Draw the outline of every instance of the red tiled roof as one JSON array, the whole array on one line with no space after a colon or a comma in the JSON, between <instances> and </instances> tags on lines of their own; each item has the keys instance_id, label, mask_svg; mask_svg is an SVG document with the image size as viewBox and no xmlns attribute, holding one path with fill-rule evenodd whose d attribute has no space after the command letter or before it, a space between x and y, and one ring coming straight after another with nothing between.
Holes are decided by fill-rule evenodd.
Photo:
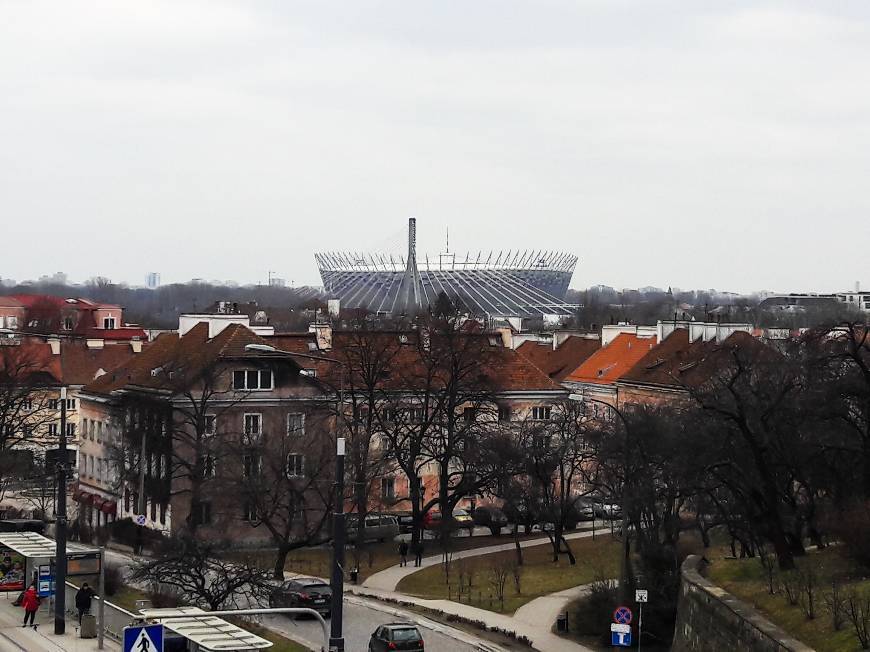
<instances>
[{"instance_id":1,"label":"red tiled roof","mask_svg":"<svg viewBox=\"0 0 870 652\"><path fill-rule=\"evenodd\" d=\"M600 348L600 340L574 336L570 336L554 350L551 343L542 344L534 341L525 341L516 351L528 359L555 381L560 382L564 379Z\"/></svg>"},{"instance_id":2,"label":"red tiled roof","mask_svg":"<svg viewBox=\"0 0 870 652\"><path fill-rule=\"evenodd\" d=\"M657 344L657 337L639 337L633 334L625 333L620 333L616 338L593 354L576 369L565 378L566 381L605 384L613 383L630 369Z\"/></svg>"},{"instance_id":3,"label":"red tiled roof","mask_svg":"<svg viewBox=\"0 0 870 652\"><path fill-rule=\"evenodd\" d=\"M60 339L60 353L56 355L52 353L51 345L45 339L38 337L24 337L20 345L3 347L2 353L21 363L26 362L35 371L45 375L44 382L68 385L84 385L94 380L99 371L107 372L114 369L135 355L129 345L109 345L102 348L88 348L84 340L74 339Z\"/></svg>"}]
</instances>

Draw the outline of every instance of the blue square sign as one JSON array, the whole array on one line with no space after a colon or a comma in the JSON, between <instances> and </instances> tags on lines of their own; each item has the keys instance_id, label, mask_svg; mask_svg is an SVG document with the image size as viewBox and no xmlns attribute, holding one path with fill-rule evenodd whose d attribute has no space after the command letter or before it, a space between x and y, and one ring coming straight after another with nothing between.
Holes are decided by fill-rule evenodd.
<instances>
[{"instance_id":1,"label":"blue square sign","mask_svg":"<svg viewBox=\"0 0 870 652\"><path fill-rule=\"evenodd\" d=\"M612 646L625 647L631 647L631 632L621 632L611 631L611 642Z\"/></svg>"},{"instance_id":2,"label":"blue square sign","mask_svg":"<svg viewBox=\"0 0 870 652\"><path fill-rule=\"evenodd\" d=\"M132 626L124 628L124 637L123 652L163 652L164 627L161 623L157 625Z\"/></svg>"}]
</instances>

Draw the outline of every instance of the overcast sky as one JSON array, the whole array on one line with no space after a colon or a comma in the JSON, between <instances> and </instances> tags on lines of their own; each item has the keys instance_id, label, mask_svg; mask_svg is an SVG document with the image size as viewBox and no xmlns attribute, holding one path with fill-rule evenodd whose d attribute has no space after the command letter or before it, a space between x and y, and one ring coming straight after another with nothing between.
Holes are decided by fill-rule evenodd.
<instances>
[{"instance_id":1,"label":"overcast sky","mask_svg":"<svg viewBox=\"0 0 870 652\"><path fill-rule=\"evenodd\" d=\"M407 216L418 217L420 250L438 253L449 225L451 250L532 247L570 251L580 257L572 287L594 285L834 291L870 281L870 4L864 0L829 2L727 2L623 0L252 2L97 2L0 0L0 277L23 279L62 270L78 281L99 274L139 285L148 271L161 272L164 283L197 277L256 282L272 271L298 284L320 284L313 251L400 247Z\"/></svg>"}]
</instances>

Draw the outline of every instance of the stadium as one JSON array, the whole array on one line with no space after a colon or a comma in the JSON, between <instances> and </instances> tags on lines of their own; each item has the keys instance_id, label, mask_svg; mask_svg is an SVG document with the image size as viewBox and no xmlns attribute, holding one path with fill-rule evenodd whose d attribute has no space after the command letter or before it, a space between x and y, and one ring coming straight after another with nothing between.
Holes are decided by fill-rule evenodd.
<instances>
[{"instance_id":1,"label":"stadium","mask_svg":"<svg viewBox=\"0 0 870 652\"><path fill-rule=\"evenodd\" d=\"M533 250L468 254L463 257L450 252L439 254L438 260L416 259L416 221L410 218L407 256L370 253L332 252L316 253L315 257L327 297L340 299L342 308L354 309L361 308L373 312L393 315L410 314L428 307L442 291L455 303L472 314L495 318L514 317L551 319L571 315L576 307L564 302L577 260L576 256L561 252Z\"/></svg>"}]
</instances>

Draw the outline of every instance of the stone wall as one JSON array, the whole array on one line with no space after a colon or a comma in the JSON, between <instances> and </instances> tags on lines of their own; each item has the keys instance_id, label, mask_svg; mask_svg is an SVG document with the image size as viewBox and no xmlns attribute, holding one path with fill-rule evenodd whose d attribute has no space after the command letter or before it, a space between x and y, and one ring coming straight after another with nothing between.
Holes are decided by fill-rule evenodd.
<instances>
[{"instance_id":1,"label":"stone wall","mask_svg":"<svg viewBox=\"0 0 870 652\"><path fill-rule=\"evenodd\" d=\"M813 649L798 641L760 615L758 611L702 577L699 572L701 558L692 554L684 562L681 569L681 582L672 652L731 652L737 650L749 652L813 652Z\"/></svg>"}]
</instances>

